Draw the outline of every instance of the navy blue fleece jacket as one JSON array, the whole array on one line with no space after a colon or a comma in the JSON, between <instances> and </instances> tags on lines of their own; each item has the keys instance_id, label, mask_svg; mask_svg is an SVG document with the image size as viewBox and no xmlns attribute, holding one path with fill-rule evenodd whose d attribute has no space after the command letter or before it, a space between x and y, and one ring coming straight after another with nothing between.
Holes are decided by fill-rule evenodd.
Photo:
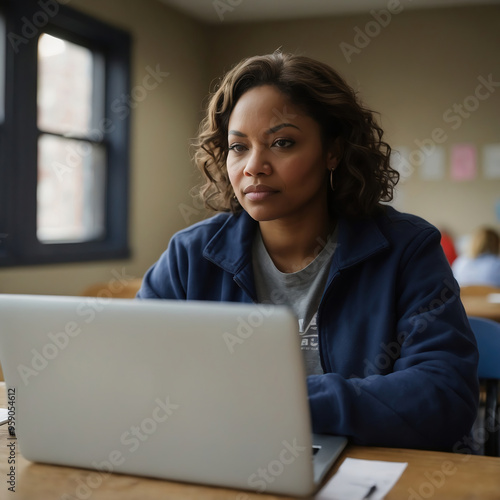
<instances>
[{"instance_id":1,"label":"navy blue fleece jacket","mask_svg":"<svg viewBox=\"0 0 500 500\"><path fill-rule=\"evenodd\" d=\"M314 432L349 436L356 444L450 450L469 432L476 415L478 401L477 354L475 340L459 297L459 289L441 248L439 232L424 220L386 207L378 216L366 220L352 221L341 218L338 224L338 245L334 254L327 283L318 312L318 325L320 356L324 374L308 376L308 392ZM145 275L138 298L251 302L256 300L252 268L251 247L257 223L244 212L238 215L220 214L181 231L173 237L166 251Z\"/></svg>"}]
</instances>

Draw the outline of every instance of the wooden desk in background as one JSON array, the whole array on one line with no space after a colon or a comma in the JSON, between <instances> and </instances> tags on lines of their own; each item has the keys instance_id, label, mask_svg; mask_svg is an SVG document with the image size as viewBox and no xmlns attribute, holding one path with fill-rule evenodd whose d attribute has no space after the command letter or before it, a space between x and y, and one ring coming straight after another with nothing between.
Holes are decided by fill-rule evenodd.
<instances>
[{"instance_id":1,"label":"wooden desk in background","mask_svg":"<svg viewBox=\"0 0 500 500\"><path fill-rule=\"evenodd\" d=\"M18 444L8 436L7 426L0 427L0 498L20 500L46 500L63 499L70 500L88 498L95 500L159 499L186 500L285 500L290 497L276 496L240 491L115 474L103 475L96 471L32 463L20 456ZM365 447L349 445L343 453L329 476L330 478L346 457L401 462L407 462L408 466L400 479L385 498L389 500L418 500L432 498L443 500L500 500L500 458L400 449ZM7 445L14 441L16 452L15 474L15 494L8 491L8 479L10 449ZM0 382L0 407L6 407L5 384Z\"/></svg>"},{"instance_id":2,"label":"wooden desk in background","mask_svg":"<svg viewBox=\"0 0 500 500\"><path fill-rule=\"evenodd\" d=\"M461 300L468 316L475 316L489 319L500 322L500 303L496 302L492 302L488 300L488 295L461 295Z\"/></svg>"}]
</instances>

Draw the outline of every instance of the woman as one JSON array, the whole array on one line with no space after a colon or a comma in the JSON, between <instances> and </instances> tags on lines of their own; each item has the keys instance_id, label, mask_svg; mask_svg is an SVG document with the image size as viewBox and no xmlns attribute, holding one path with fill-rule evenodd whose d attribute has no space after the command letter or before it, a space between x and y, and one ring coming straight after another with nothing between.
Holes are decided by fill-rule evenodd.
<instances>
[{"instance_id":1,"label":"woman","mask_svg":"<svg viewBox=\"0 0 500 500\"><path fill-rule=\"evenodd\" d=\"M496 231L487 227L480 227L475 232L471 239L467 254L459 256L453 263L452 268L454 275L460 286L480 285L496 287L500 287L500 237Z\"/></svg>"},{"instance_id":2,"label":"woman","mask_svg":"<svg viewBox=\"0 0 500 500\"><path fill-rule=\"evenodd\" d=\"M201 192L208 207L223 212L176 234L158 262L146 274L138 297L287 304L298 317L308 378L309 398L314 432L349 436L359 444L451 450L469 431L476 415L478 395L476 347L451 272L440 246L440 234L434 227L414 216L401 214L380 202L390 201L399 175L389 165L390 148L382 139L382 133L371 112L361 105L352 89L329 66L302 56L277 53L245 60L229 71L210 100L207 115L201 125L195 158L207 181Z\"/></svg>"}]
</instances>

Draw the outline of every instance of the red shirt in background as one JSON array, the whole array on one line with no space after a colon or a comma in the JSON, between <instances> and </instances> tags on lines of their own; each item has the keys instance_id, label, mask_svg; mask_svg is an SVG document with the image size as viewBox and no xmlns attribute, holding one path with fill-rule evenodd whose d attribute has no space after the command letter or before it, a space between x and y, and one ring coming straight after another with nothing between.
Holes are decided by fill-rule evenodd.
<instances>
[{"instance_id":1,"label":"red shirt in background","mask_svg":"<svg viewBox=\"0 0 500 500\"><path fill-rule=\"evenodd\" d=\"M441 231L441 245L448 261L450 266L457 257L457 254L455 248L453 240L449 234L445 231Z\"/></svg>"}]
</instances>

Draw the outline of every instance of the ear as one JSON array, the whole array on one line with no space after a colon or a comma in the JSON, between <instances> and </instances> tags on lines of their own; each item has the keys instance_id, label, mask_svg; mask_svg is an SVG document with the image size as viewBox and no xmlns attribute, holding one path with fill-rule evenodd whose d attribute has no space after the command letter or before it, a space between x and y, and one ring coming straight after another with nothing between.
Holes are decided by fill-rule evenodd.
<instances>
[{"instance_id":1,"label":"ear","mask_svg":"<svg viewBox=\"0 0 500 500\"><path fill-rule=\"evenodd\" d=\"M327 168L332 171L336 169L341 160L343 152L343 142L339 136L334 140L333 140L328 149L327 156Z\"/></svg>"}]
</instances>

